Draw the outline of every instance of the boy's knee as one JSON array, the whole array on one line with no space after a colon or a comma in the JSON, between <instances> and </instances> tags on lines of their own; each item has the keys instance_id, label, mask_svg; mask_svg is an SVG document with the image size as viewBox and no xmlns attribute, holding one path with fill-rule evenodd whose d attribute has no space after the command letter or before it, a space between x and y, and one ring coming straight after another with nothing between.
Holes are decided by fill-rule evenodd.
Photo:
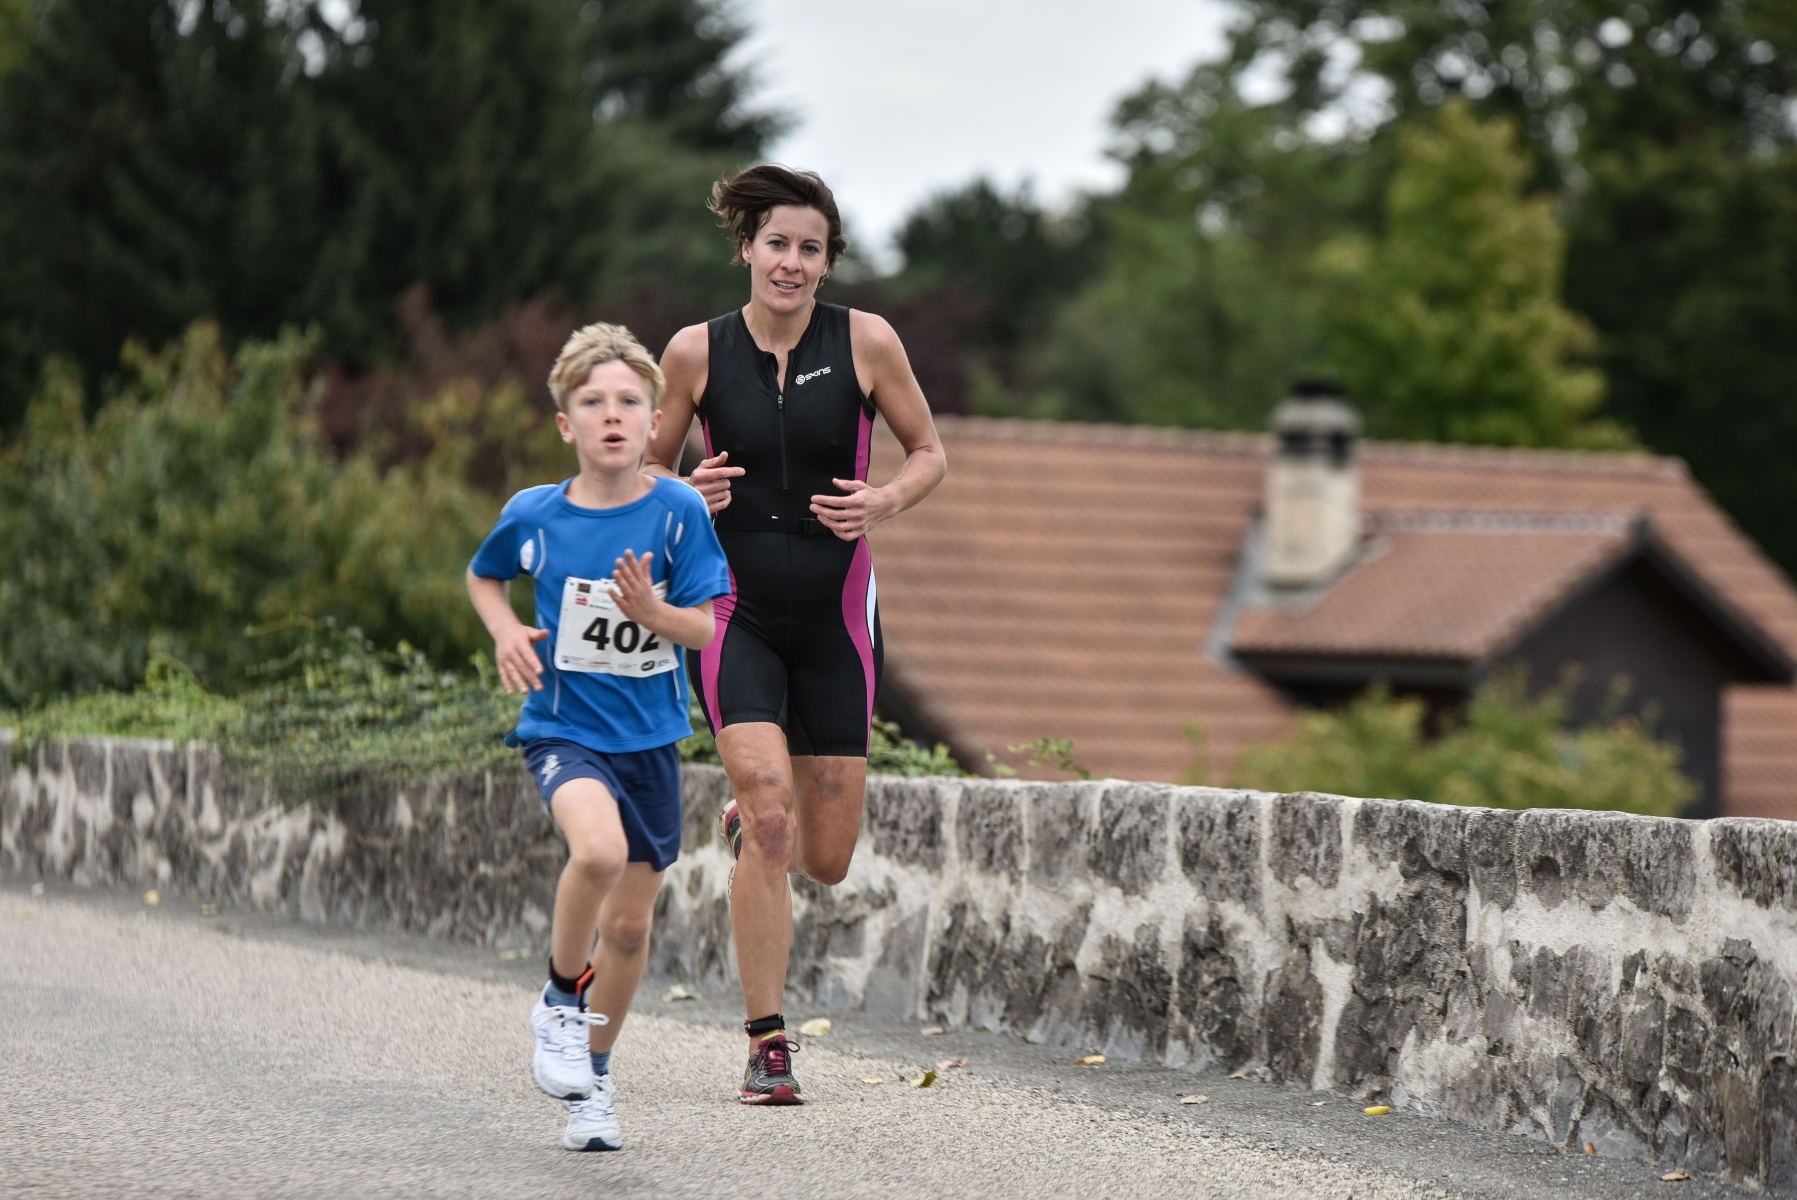
<instances>
[{"instance_id":1,"label":"boy's knee","mask_svg":"<svg viewBox=\"0 0 1797 1200\"><path fill-rule=\"evenodd\" d=\"M583 875L595 881L611 880L622 873L626 865L627 847L614 845L604 838L593 837L570 842L570 866Z\"/></svg>"},{"instance_id":2,"label":"boy's knee","mask_svg":"<svg viewBox=\"0 0 1797 1200\"><path fill-rule=\"evenodd\" d=\"M600 931L601 943L620 955L627 957L632 957L642 952L648 943L652 921L650 914L645 913L613 918L602 923Z\"/></svg>"}]
</instances>

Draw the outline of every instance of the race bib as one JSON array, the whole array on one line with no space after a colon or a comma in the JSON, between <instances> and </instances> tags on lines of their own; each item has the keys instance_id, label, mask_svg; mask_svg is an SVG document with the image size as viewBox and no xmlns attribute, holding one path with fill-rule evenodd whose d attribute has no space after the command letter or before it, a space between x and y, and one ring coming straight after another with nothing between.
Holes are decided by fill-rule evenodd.
<instances>
[{"instance_id":1,"label":"race bib","mask_svg":"<svg viewBox=\"0 0 1797 1200\"><path fill-rule=\"evenodd\" d=\"M673 670L678 664L674 646L624 616L610 596L612 580L587 580L570 577L565 581L554 654L554 666L563 671L647 677ZM668 589L664 582L653 585L656 596L664 599Z\"/></svg>"}]
</instances>

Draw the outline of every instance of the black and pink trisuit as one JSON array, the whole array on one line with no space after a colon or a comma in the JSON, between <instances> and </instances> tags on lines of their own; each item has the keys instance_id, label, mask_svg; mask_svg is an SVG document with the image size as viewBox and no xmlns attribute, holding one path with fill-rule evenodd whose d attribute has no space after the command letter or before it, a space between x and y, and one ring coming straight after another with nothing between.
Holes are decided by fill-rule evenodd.
<instances>
[{"instance_id":1,"label":"black and pink trisuit","mask_svg":"<svg viewBox=\"0 0 1797 1200\"><path fill-rule=\"evenodd\" d=\"M708 456L728 451L727 464L746 471L732 480L732 501L713 521L730 566L732 593L714 601L719 634L703 651L688 656L689 671L712 731L743 722L774 722L784 727L792 755L867 756L872 711L884 662L870 549L865 538L845 543L810 513L811 496L841 494L832 479L867 479L875 408L859 386L852 355L849 308L816 302L808 327L788 358L784 381L778 377L777 356L758 348L739 309L709 321L709 377L698 407Z\"/></svg>"}]
</instances>

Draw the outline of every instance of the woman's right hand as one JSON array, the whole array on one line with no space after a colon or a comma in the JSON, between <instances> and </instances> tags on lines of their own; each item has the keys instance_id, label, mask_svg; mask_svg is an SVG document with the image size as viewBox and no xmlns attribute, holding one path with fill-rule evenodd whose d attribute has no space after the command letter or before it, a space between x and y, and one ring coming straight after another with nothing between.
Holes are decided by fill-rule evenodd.
<instances>
[{"instance_id":1,"label":"woman's right hand","mask_svg":"<svg viewBox=\"0 0 1797 1200\"><path fill-rule=\"evenodd\" d=\"M701 461L693 471L688 481L705 498L709 512L715 514L728 506L731 499L731 478L745 474L744 468L725 466L728 455L727 451Z\"/></svg>"}]
</instances>

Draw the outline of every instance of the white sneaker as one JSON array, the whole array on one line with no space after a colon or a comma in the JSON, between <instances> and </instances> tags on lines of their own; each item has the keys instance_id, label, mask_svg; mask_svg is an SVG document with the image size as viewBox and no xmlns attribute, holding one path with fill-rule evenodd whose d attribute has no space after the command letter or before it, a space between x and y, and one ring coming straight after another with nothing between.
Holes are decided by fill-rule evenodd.
<instances>
[{"instance_id":1,"label":"white sneaker","mask_svg":"<svg viewBox=\"0 0 1797 1200\"><path fill-rule=\"evenodd\" d=\"M621 1149L621 1134L615 1111L613 1078L609 1073L598 1078L588 1098L563 1100L569 1115L562 1142L565 1149L577 1151L608 1151Z\"/></svg>"},{"instance_id":2,"label":"white sneaker","mask_svg":"<svg viewBox=\"0 0 1797 1200\"><path fill-rule=\"evenodd\" d=\"M532 1062L532 1076L537 1088L555 1099L585 1098L593 1091L594 1081L589 1050L588 1026L607 1024L609 1017L568 1006L549 1006L540 995L529 1019L536 1042Z\"/></svg>"}]
</instances>

